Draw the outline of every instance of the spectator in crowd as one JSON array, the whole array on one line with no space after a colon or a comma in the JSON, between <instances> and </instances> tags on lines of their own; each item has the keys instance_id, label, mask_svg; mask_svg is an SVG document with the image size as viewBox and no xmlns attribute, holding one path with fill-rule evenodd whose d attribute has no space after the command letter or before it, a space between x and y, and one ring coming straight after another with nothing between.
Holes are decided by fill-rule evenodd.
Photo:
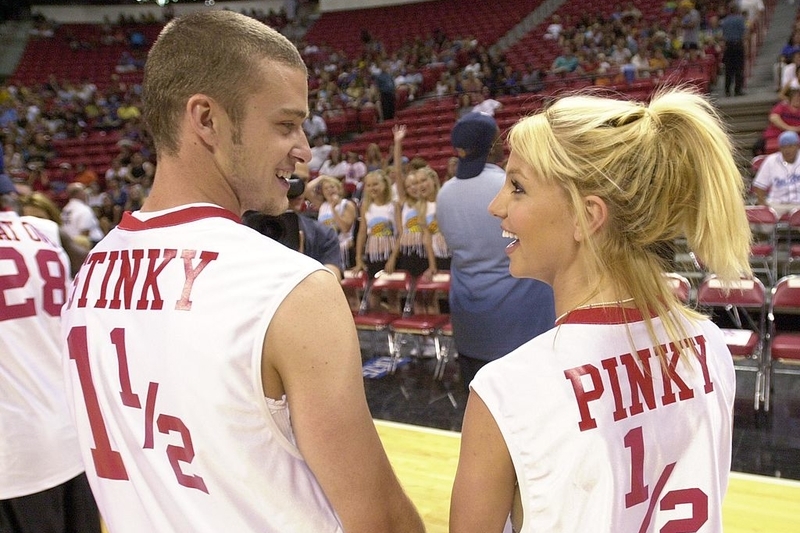
<instances>
[{"instance_id":1,"label":"spectator in crowd","mask_svg":"<svg viewBox=\"0 0 800 533\"><path fill-rule=\"evenodd\" d=\"M502 103L491 97L488 87L484 87L481 94L477 98L471 111L474 112L484 113L491 116L494 116L496 112L502 108Z\"/></svg>"},{"instance_id":2,"label":"spectator in crowd","mask_svg":"<svg viewBox=\"0 0 800 533\"><path fill-rule=\"evenodd\" d=\"M396 93L396 89L394 81L391 75L387 70L387 65L376 68L373 72L373 75L379 92L381 105L381 119L385 121L393 119L395 115Z\"/></svg>"},{"instance_id":3,"label":"spectator in crowd","mask_svg":"<svg viewBox=\"0 0 800 533\"><path fill-rule=\"evenodd\" d=\"M554 14L551 18L551 23L547 26L546 31L543 37L546 40L550 40L560 42L561 33L564 29L559 15Z\"/></svg>"},{"instance_id":4,"label":"spectator in crowd","mask_svg":"<svg viewBox=\"0 0 800 533\"><path fill-rule=\"evenodd\" d=\"M563 75L575 72L578 72L579 66L579 61L571 45L567 45L563 47L561 55L557 56L554 60L551 66L551 73L557 75Z\"/></svg>"},{"instance_id":5,"label":"spectator in crowd","mask_svg":"<svg viewBox=\"0 0 800 533\"><path fill-rule=\"evenodd\" d=\"M724 87L726 96L743 96L744 76L745 50L746 22L736 2L732 1L729 5L727 16L720 22L724 44L723 62L725 69Z\"/></svg>"},{"instance_id":6,"label":"spectator in crowd","mask_svg":"<svg viewBox=\"0 0 800 533\"><path fill-rule=\"evenodd\" d=\"M87 187L98 183L98 176L96 172L92 169L88 167L85 162L78 162L76 168L76 173L72 181L80 183Z\"/></svg>"},{"instance_id":7,"label":"spectator in crowd","mask_svg":"<svg viewBox=\"0 0 800 533\"><path fill-rule=\"evenodd\" d=\"M784 65L792 61L795 53L800 52L800 31L794 28L786 44L781 50L780 59Z\"/></svg>"},{"instance_id":8,"label":"spectator in crowd","mask_svg":"<svg viewBox=\"0 0 800 533\"><path fill-rule=\"evenodd\" d=\"M699 57L700 45L699 38L702 19L692 0L681 0L678 5L679 9L681 32L681 48L685 57L690 60L694 60Z\"/></svg>"},{"instance_id":9,"label":"spectator in crowd","mask_svg":"<svg viewBox=\"0 0 800 533\"><path fill-rule=\"evenodd\" d=\"M800 207L800 158L798 154L800 147L800 137L796 131L785 131L778 136L779 151L767 156L760 166L752 183L752 189L756 196L758 204L771 206L780 216Z\"/></svg>"},{"instance_id":10,"label":"spectator in crowd","mask_svg":"<svg viewBox=\"0 0 800 533\"><path fill-rule=\"evenodd\" d=\"M355 197L360 197L362 185L362 181L368 170L366 164L361 160L356 152L352 151L348 151L346 155L346 161L347 165L343 183L346 197L350 198Z\"/></svg>"},{"instance_id":11,"label":"spectator in crowd","mask_svg":"<svg viewBox=\"0 0 800 533\"><path fill-rule=\"evenodd\" d=\"M382 153L378 143L370 143L367 147L365 153L364 162L367 172L384 169L387 165L386 159Z\"/></svg>"},{"instance_id":12,"label":"spectator in crowd","mask_svg":"<svg viewBox=\"0 0 800 533\"><path fill-rule=\"evenodd\" d=\"M96 215L87 202L87 194L85 186L80 183L71 183L67 188L68 202L62 209L62 218L65 232L80 245L91 249L95 245L104 237L103 233Z\"/></svg>"},{"instance_id":13,"label":"spectator in crowd","mask_svg":"<svg viewBox=\"0 0 800 533\"><path fill-rule=\"evenodd\" d=\"M397 234L392 252L385 264L385 271L389 273L400 270L408 271L415 278L423 275L430 279L437 270L435 255L433 251L431 235L427 223L428 199L423 197L419 189L420 177L416 171L427 164L423 161L419 161L419 167L409 164L409 172L405 172L402 162L402 142L407 132L405 125L396 125L393 129L393 163L396 179L397 205L395 209L395 225Z\"/></svg>"},{"instance_id":14,"label":"spectator in crowd","mask_svg":"<svg viewBox=\"0 0 800 533\"><path fill-rule=\"evenodd\" d=\"M787 99L777 102L770 111L768 118L769 123L762 136L755 144L753 150L753 155L763 154L777 139L782 132L787 131L800 132L800 88L793 88L786 91Z\"/></svg>"},{"instance_id":15,"label":"spectator in crowd","mask_svg":"<svg viewBox=\"0 0 800 533\"><path fill-rule=\"evenodd\" d=\"M341 148L337 142L332 142L327 159L323 163L318 170L318 175L325 175L335 177L341 180L344 180L349 166L347 161L342 158Z\"/></svg>"},{"instance_id":16,"label":"spectator in crowd","mask_svg":"<svg viewBox=\"0 0 800 533\"><path fill-rule=\"evenodd\" d=\"M322 113L312 107L310 110L309 116L303 121L303 129L308 139L314 139L319 136L323 136L327 134L327 125L323 116Z\"/></svg>"},{"instance_id":17,"label":"spectator in crowd","mask_svg":"<svg viewBox=\"0 0 800 533\"><path fill-rule=\"evenodd\" d=\"M138 184L148 189L150 188L155 172L155 166L150 162L146 160L141 152L137 151L132 154L130 162L126 167L125 178L129 184Z\"/></svg>"},{"instance_id":18,"label":"spectator in crowd","mask_svg":"<svg viewBox=\"0 0 800 533\"><path fill-rule=\"evenodd\" d=\"M505 173L498 164L503 156L502 144L497 142L499 130L493 117L479 113L471 113L459 120L452 130L452 143L459 156L456 177L443 184L437 198L437 218L440 229L452 253L451 272L450 311L462 382L466 391L478 370L491 361L500 357L553 326L555 318L551 288L539 281L514 279L508 271L509 263L505 250L510 241L504 236L499 220L489 214L487 207L504 183Z\"/></svg>"},{"instance_id":19,"label":"spectator in crowd","mask_svg":"<svg viewBox=\"0 0 800 533\"><path fill-rule=\"evenodd\" d=\"M354 245L355 225L357 218L358 210L355 202L346 197L343 182L332 176L322 174L309 182L306 189L306 196L318 209L317 220L326 226L333 228L338 234L341 258L340 263L344 269L350 268L354 263L354 256L353 249Z\"/></svg>"},{"instance_id":20,"label":"spectator in crowd","mask_svg":"<svg viewBox=\"0 0 800 533\"><path fill-rule=\"evenodd\" d=\"M318 172L322 166L328 159L333 148L333 145L327 143L324 135L317 135L312 138L311 154L312 154L310 161L308 163L309 170L313 172Z\"/></svg>"},{"instance_id":21,"label":"spectator in crowd","mask_svg":"<svg viewBox=\"0 0 800 533\"><path fill-rule=\"evenodd\" d=\"M386 172L379 170L367 173L364 179L364 192L363 199L360 209L361 222L357 233L355 251L355 269L366 271L370 280L379 272L384 269L387 260L392 252L397 232L396 223L396 205L392 200L391 182Z\"/></svg>"}]
</instances>

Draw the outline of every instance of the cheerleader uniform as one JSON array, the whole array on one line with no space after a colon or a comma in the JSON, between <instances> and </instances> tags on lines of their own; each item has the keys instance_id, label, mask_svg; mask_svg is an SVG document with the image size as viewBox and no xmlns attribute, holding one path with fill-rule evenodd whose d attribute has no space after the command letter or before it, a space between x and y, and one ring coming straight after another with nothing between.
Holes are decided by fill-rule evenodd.
<instances>
[{"instance_id":1,"label":"cheerleader uniform","mask_svg":"<svg viewBox=\"0 0 800 533\"><path fill-rule=\"evenodd\" d=\"M395 205L392 201L383 205L371 204L365 213L366 237L364 252L364 261L369 278L372 279L376 273L383 269L387 260L390 256L395 242Z\"/></svg>"},{"instance_id":2,"label":"cheerleader uniform","mask_svg":"<svg viewBox=\"0 0 800 533\"><path fill-rule=\"evenodd\" d=\"M428 269L428 262L423 239L423 226L420 222L419 213L416 207L404 204L402 208L401 219L402 224L401 233L399 238L400 252L397 258L395 266L396 270L405 270L410 272L414 277L418 277Z\"/></svg>"},{"instance_id":3,"label":"cheerleader uniform","mask_svg":"<svg viewBox=\"0 0 800 533\"><path fill-rule=\"evenodd\" d=\"M339 240L340 256L341 263L345 269L353 265L350 259L350 250L353 245L353 230L355 223L347 232L341 232L334 218L333 211L329 202L325 201L321 206L318 215L318 221L327 226L334 228L337 232ZM344 214L347 204L350 200L346 199L342 199L336 207L336 212L341 216Z\"/></svg>"}]
</instances>

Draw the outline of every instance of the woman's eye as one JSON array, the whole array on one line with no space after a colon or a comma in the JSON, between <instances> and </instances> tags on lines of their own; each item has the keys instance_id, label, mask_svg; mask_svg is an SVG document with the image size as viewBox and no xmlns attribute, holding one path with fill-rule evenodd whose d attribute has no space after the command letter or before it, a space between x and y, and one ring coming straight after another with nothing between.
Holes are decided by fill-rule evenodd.
<instances>
[{"instance_id":1,"label":"woman's eye","mask_svg":"<svg viewBox=\"0 0 800 533\"><path fill-rule=\"evenodd\" d=\"M523 193L524 193L524 191L519 185L516 181L512 180L511 182L512 190L512 194Z\"/></svg>"}]
</instances>

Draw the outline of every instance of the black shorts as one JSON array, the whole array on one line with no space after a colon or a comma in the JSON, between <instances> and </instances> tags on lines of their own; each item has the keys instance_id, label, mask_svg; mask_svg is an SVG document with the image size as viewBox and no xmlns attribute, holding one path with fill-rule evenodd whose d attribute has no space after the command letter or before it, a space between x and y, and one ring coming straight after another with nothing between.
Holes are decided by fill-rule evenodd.
<instances>
[{"instance_id":1,"label":"black shorts","mask_svg":"<svg viewBox=\"0 0 800 533\"><path fill-rule=\"evenodd\" d=\"M396 270L405 270L410 272L413 277L418 277L429 268L428 259L415 254L401 254L397 259L395 267Z\"/></svg>"},{"instance_id":2,"label":"black shorts","mask_svg":"<svg viewBox=\"0 0 800 533\"><path fill-rule=\"evenodd\" d=\"M86 476L82 474L58 486L33 494L0 501L0 533L38 533L44 531L58 533L101 533L99 512L89 486Z\"/></svg>"}]
</instances>

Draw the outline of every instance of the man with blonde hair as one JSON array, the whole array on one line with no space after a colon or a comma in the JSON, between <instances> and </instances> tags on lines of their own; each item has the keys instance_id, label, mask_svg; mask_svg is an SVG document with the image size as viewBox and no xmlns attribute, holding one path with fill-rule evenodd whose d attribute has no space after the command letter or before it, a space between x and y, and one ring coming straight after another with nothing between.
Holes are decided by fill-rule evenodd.
<instances>
[{"instance_id":1,"label":"man with blonde hair","mask_svg":"<svg viewBox=\"0 0 800 533\"><path fill-rule=\"evenodd\" d=\"M421 519L395 477L369 413L364 393L358 340L349 307L336 277L317 262L242 225L239 217L248 209L279 216L287 207L288 180L298 162L308 162L311 153L301 124L308 114L307 71L298 51L285 37L252 18L225 10L211 10L176 18L166 25L149 53L143 79L144 112L158 155L153 186L140 211L125 214L117 227L92 252L77 277L63 311L63 335L68 344L65 365L87 474L110 531L116 533L235 532L423 532Z\"/></svg>"}]
</instances>

